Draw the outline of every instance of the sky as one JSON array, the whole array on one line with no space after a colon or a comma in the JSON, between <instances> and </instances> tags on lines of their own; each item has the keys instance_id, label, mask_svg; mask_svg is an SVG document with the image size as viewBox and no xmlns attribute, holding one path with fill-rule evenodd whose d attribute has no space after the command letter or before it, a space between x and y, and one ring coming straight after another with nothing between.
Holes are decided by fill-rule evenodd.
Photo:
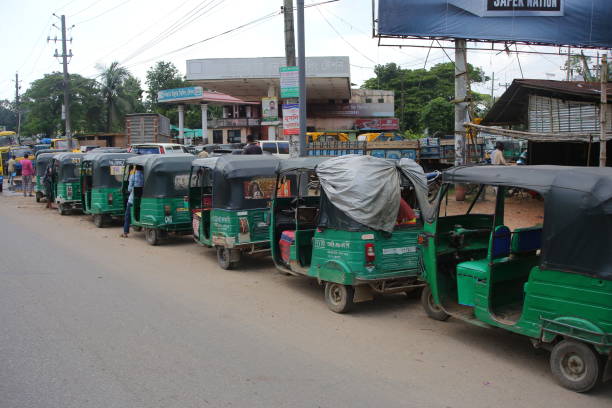
<instances>
[{"instance_id":1,"label":"sky","mask_svg":"<svg viewBox=\"0 0 612 408\"><path fill-rule=\"evenodd\" d=\"M22 94L31 82L53 71L61 71L60 60L53 57L56 48L61 54L61 43L47 42L47 37L61 38L59 19L52 14L66 15L73 56L68 72L94 78L100 73L99 67L118 61L142 81L143 90L147 70L158 60L172 61L184 75L187 59L235 57L264 57L284 55L283 15L277 15L206 41L199 42L280 10L283 0L0 0L2 54L0 66L0 99L15 100L15 72L19 73ZM452 50L433 49L429 52L431 41L421 40L405 43L422 45L426 48L402 47L379 47L377 39L372 38L372 0L341 0L307 8L305 14L306 56L350 56L351 82L358 86L372 76L374 65L395 62L403 68L416 69L431 66L454 58ZM468 51L468 62L482 68L490 78L495 71L495 82L472 87L477 92L490 93L492 84L495 95L500 95L514 78L565 79L565 74L561 70L566 57L554 55L518 54L484 51ZM557 48L520 46L519 51L559 52ZM306 6L324 0L305 0Z\"/></svg>"}]
</instances>

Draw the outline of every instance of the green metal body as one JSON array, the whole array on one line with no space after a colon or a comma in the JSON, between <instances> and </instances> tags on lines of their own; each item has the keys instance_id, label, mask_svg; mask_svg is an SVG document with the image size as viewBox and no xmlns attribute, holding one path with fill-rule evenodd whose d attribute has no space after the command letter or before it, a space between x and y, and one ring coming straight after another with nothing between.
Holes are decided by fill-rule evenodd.
<instances>
[{"instance_id":1,"label":"green metal body","mask_svg":"<svg viewBox=\"0 0 612 408\"><path fill-rule=\"evenodd\" d=\"M93 188L82 194L83 200L82 207L84 213L92 215L97 214L101 214L113 216L120 216L124 215L125 209L125 199L121 188Z\"/></svg>"},{"instance_id":2,"label":"green metal body","mask_svg":"<svg viewBox=\"0 0 612 408\"><path fill-rule=\"evenodd\" d=\"M55 201L60 204L69 206L73 208L81 208L81 187L80 182L55 182L54 185L55 197Z\"/></svg>"},{"instance_id":3,"label":"green metal body","mask_svg":"<svg viewBox=\"0 0 612 408\"><path fill-rule=\"evenodd\" d=\"M134 203L131 207L131 222L133 226L170 231L190 231L192 226L190 213L184 198L180 197L146 198L135 197Z\"/></svg>"},{"instance_id":4,"label":"green metal body","mask_svg":"<svg viewBox=\"0 0 612 408\"><path fill-rule=\"evenodd\" d=\"M419 224L399 227L390 236L377 231L351 231L328 228L324 229L317 228L313 220L307 225L296 221L294 228L280 220L279 214L283 208L288 208L293 198L282 198L278 197L273 200L271 208L271 225L275 226L270 230L272 257L278 269L289 273L309 276L323 282L330 282L354 286L369 286L378 292L391 292L405 290L418 284L419 266L419 255L416 241L423 228ZM279 240L284 230L295 230L295 239L290 248L289 263L282 260ZM319 197L308 197L303 199L305 208L318 208ZM375 259L372 263L366 262L366 244L374 245Z\"/></svg>"},{"instance_id":5,"label":"green metal body","mask_svg":"<svg viewBox=\"0 0 612 408\"><path fill-rule=\"evenodd\" d=\"M35 193L39 192L44 194L45 191L44 186L42 182L42 177L41 177L37 175L35 177L34 191Z\"/></svg>"},{"instance_id":6,"label":"green metal body","mask_svg":"<svg viewBox=\"0 0 612 408\"><path fill-rule=\"evenodd\" d=\"M250 248L254 245L263 248L269 247L269 209L263 209L236 210L218 209L207 209L199 211L193 216L193 223L194 237L197 243L207 246L220 246L232 249Z\"/></svg>"},{"instance_id":7,"label":"green metal body","mask_svg":"<svg viewBox=\"0 0 612 408\"><path fill-rule=\"evenodd\" d=\"M424 269L423 277L430 287L434 301L448 314L476 325L487 327L496 327L527 336L537 343L552 343L561 338L571 338L590 344L600 353L612 357L612 281L601 280L580 274L563 271L541 269L537 252L518 254L496 258L492 255L493 236L495 229L503 225L504 213L503 199L504 188L500 186L495 215L480 215L440 216L434 221L425 225L424 243L420 248L423 255ZM489 229L488 233L472 235L463 232L469 229ZM462 245L457 246L451 234L465 235L461 238ZM458 230L456 225L461 225L464 230Z\"/></svg>"}]
</instances>

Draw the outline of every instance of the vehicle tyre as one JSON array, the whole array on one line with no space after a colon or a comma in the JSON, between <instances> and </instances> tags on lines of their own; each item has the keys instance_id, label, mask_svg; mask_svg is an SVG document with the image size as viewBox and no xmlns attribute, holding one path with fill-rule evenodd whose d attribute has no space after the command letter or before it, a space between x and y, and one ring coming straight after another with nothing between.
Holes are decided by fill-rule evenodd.
<instances>
[{"instance_id":1,"label":"vehicle tyre","mask_svg":"<svg viewBox=\"0 0 612 408\"><path fill-rule=\"evenodd\" d=\"M450 316L440 306L436 304L431 291L427 285L423 290L421 296L421 303L427 315L431 318L435 320L442 321L446 321Z\"/></svg>"},{"instance_id":2,"label":"vehicle tyre","mask_svg":"<svg viewBox=\"0 0 612 408\"><path fill-rule=\"evenodd\" d=\"M59 214L63 216L67 214L67 210L64 205L60 203L57 208L58 208L58 210Z\"/></svg>"},{"instance_id":3,"label":"vehicle tyre","mask_svg":"<svg viewBox=\"0 0 612 408\"><path fill-rule=\"evenodd\" d=\"M334 312L339 313L346 313L353 307L354 289L352 286L345 285L333 282L326 282L325 287L325 300L329 309Z\"/></svg>"},{"instance_id":4,"label":"vehicle tyre","mask_svg":"<svg viewBox=\"0 0 612 408\"><path fill-rule=\"evenodd\" d=\"M148 244L155 246L159 244L159 230L151 228L145 228L144 230L145 234L145 238Z\"/></svg>"},{"instance_id":5,"label":"vehicle tyre","mask_svg":"<svg viewBox=\"0 0 612 408\"><path fill-rule=\"evenodd\" d=\"M597 353L589 345L573 340L563 340L555 345L550 356L550 364L552 373L558 383L565 388L581 393L587 392L594 388L600 382L603 371L602 362Z\"/></svg>"},{"instance_id":6,"label":"vehicle tyre","mask_svg":"<svg viewBox=\"0 0 612 408\"><path fill-rule=\"evenodd\" d=\"M94 214L93 217L93 224L98 228L102 228L104 225L104 218L102 214Z\"/></svg>"},{"instance_id":7,"label":"vehicle tyre","mask_svg":"<svg viewBox=\"0 0 612 408\"><path fill-rule=\"evenodd\" d=\"M220 246L219 245L216 249L217 253L217 260L220 267L225 270L229 270L233 268L234 264L231 260L231 256L230 249Z\"/></svg>"},{"instance_id":8,"label":"vehicle tyre","mask_svg":"<svg viewBox=\"0 0 612 408\"><path fill-rule=\"evenodd\" d=\"M41 192L36 192L35 199L38 204L41 200L43 196Z\"/></svg>"}]
</instances>

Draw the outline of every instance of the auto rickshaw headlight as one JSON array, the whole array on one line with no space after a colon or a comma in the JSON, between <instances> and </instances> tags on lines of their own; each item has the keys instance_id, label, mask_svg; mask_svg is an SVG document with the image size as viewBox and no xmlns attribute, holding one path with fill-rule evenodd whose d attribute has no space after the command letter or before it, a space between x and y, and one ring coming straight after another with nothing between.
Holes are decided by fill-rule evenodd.
<instances>
[{"instance_id":1,"label":"auto rickshaw headlight","mask_svg":"<svg viewBox=\"0 0 612 408\"><path fill-rule=\"evenodd\" d=\"M171 206L169 205L165 205L164 208L165 215L167 216L171 215Z\"/></svg>"},{"instance_id":2,"label":"auto rickshaw headlight","mask_svg":"<svg viewBox=\"0 0 612 408\"><path fill-rule=\"evenodd\" d=\"M375 247L373 243L366 243L365 246L365 259L367 264L371 264L374 263L375 259Z\"/></svg>"}]
</instances>

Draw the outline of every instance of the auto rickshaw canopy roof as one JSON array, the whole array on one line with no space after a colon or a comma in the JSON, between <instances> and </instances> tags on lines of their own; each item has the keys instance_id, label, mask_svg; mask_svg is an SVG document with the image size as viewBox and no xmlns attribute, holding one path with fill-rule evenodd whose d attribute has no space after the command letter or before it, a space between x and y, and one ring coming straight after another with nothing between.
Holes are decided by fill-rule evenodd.
<instances>
[{"instance_id":1,"label":"auto rickshaw canopy roof","mask_svg":"<svg viewBox=\"0 0 612 408\"><path fill-rule=\"evenodd\" d=\"M395 226L400 205L402 177L408 179L413 186L422 215L425 220L432 220L433 212L427 198L427 182L422 168L413 160L407 159L400 161L378 158L366 155L346 155L332 158L316 166L316 173L319 178L325 198L340 212L333 212L337 215L341 212L353 220L371 229L383 231L391 233ZM326 207L322 205L322 210L320 215L321 225L341 229L341 224L335 224L334 217L327 217L324 213Z\"/></svg>"},{"instance_id":2,"label":"auto rickshaw canopy roof","mask_svg":"<svg viewBox=\"0 0 612 408\"><path fill-rule=\"evenodd\" d=\"M318 165L329 159L329 157L314 156L305 157L293 158L284 160L280 160L276 171L279 173L283 173L292 171L303 170L314 170L316 167Z\"/></svg>"},{"instance_id":3,"label":"auto rickshaw canopy roof","mask_svg":"<svg viewBox=\"0 0 612 408\"><path fill-rule=\"evenodd\" d=\"M58 181L70 183L79 181L79 177L80 171L76 171L76 169L80 169L80 164L82 159L84 155L83 153L67 152L62 152L54 155L53 160L59 164L58 169Z\"/></svg>"},{"instance_id":4,"label":"auto rickshaw canopy roof","mask_svg":"<svg viewBox=\"0 0 612 408\"><path fill-rule=\"evenodd\" d=\"M43 176L47 168L48 163L53 159L56 153L46 152L48 153L42 153L37 155L36 160L36 175L39 176Z\"/></svg>"},{"instance_id":5,"label":"auto rickshaw canopy roof","mask_svg":"<svg viewBox=\"0 0 612 408\"><path fill-rule=\"evenodd\" d=\"M612 168L553 166L474 166L451 168L444 173L443 180L448 183L464 183L519 187L539 192L544 198L545 206L541 259L541 268L584 274L600 279L612 280L612 250L610 250L610 240L612 236Z\"/></svg>"},{"instance_id":6,"label":"auto rickshaw canopy roof","mask_svg":"<svg viewBox=\"0 0 612 408\"><path fill-rule=\"evenodd\" d=\"M135 156L135 154L129 153L120 153L116 152L112 153L108 153L93 151L91 153L87 153L83 158L83 163L88 162L92 162L92 187L97 188L116 188L120 186L120 183L115 176L122 175L124 165L129 158ZM120 167L121 169L120 174L113 174L112 167Z\"/></svg>"},{"instance_id":7,"label":"auto rickshaw canopy roof","mask_svg":"<svg viewBox=\"0 0 612 408\"><path fill-rule=\"evenodd\" d=\"M192 154L152 154L150 155L138 155L131 157L126 161L128 165L142 166L144 179L143 197L152 198L177 197L188 195L189 181L189 174L194 157Z\"/></svg>"},{"instance_id":8,"label":"auto rickshaw canopy roof","mask_svg":"<svg viewBox=\"0 0 612 408\"><path fill-rule=\"evenodd\" d=\"M54 155L58 153L65 152L67 152L67 149L42 149L38 151L34 154L37 156L44 153L50 153Z\"/></svg>"},{"instance_id":9,"label":"auto rickshaw canopy roof","mask_svg":"<svg viewBox=\"0 0 612 408\"><path fill-rule=\"evenodd\" d=\"M213 208L221 208L231 210L266 208L271 195L270 187L274 185L277 166L283 160L271 155L225 155L220 157L196 159L193 163L194 167L209 167L212 171L213 193ZM258 189L257 195L250 193L254 189Z\"/></svg>"}]
</instances>

